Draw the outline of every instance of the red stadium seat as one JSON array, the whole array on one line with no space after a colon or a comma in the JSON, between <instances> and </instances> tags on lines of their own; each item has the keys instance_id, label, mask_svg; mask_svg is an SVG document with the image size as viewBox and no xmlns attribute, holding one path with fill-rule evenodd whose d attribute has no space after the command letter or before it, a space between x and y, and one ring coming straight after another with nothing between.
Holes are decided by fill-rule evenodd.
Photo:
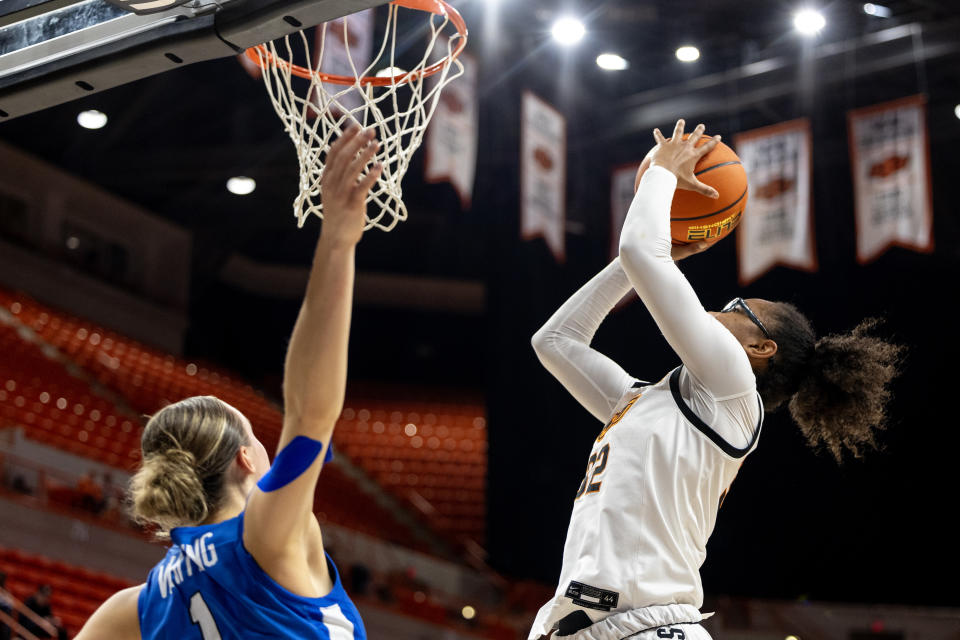
<instances>
[{"instance_id":1,"label":"red stadium seat","mask_svg":"<svg viewBox=\"0 0 960 640\"><path fill-rule=\"evenodd\" d=\"M28 598L40 584L50 584L53 588L51 604L54 614L60 617L70 634L75 634L100 603L117 590L131 586L129 582L122 579L50 559L43 556L0 547L0 567L8 576L8 588L20 600Z\"/></svg>"},{"instance_id":2,"label":"red stadium seat","mask_svg":"<svg viewBox=\"0 0 960 640\"><path fill-rule=\"evenodd\" d=\"M120 408L91 390L89 383L72 376L62 364L49 358L10 327L0 324L0 346L15 357L0 360L0 418L25 427L27 436L109 465L132 469L138 464L142 414L149 415L171 401L192 395L216 395L248 415L268 450L276 447L282 425L282 412L252 387L212 367L180 359L68 314L58 312L21 294L0 290L0 304L43 339L85 370L85 374L121 398L128 407ZM416 513L409 491L415 487L424 499L424 487L472 488L466 500L483 507L486 466L486 433L483 407L477 402L424 401L390 398L376 390L348 403L334 436L334 445ZM365 493L353 488L351 501L334 500L332 491L323 492L323 481L317 507L326 509L331 520L344 522L361 520L353 516L359 504L380 523L392 525L386 531L404 530ZM483 526L467 528L462 524L437 531L456 541L465 536L483 544ZM435 521L455 523L460 515L449 510L448 501L432 505L443 517ZM404 467L392 472L389 465L398 460L402 465L443 463L443 467ZM410 423L417 427L412 436L404 431ZM12 383L14 390L5 390L5 383ZM408 533L396 537L410 539Z\"/></svg>"}]
</instances>

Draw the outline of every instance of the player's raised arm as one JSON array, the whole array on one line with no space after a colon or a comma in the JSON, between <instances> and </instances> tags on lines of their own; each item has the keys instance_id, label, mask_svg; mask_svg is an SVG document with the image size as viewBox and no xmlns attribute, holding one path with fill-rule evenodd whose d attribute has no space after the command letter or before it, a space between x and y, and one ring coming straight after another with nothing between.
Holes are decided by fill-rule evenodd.
<instances>
[{"instance_id":1,"label":"player's raised arm","mask_svg":"<svg viewBox=\"0 0 960 640\"><path fill-rule=\"evenodd\" d=\"M631 290L631 285L620 265L619 259L615 259L565 302L533 336L532 341L535 352L543 365L590 413L603 423L608 420L620 397L633 380L615 361L590 347L594 335L603 320L620 299Z\"/></svg>"},{"instance_id":2,"label":"player's raised arm","mask_svg":"<svg viewBox=\"0 0 960 640\"><path fill-rule=\"evenodd\" d=\"M347 353L352 302L355 246L362 236L366 196L381 170L378 165L364 175L364 169L378 147L372 130L353 129L342 136L330 149L321 187L324 210L324 220L305 295L287 352L284 377L284 422L277 455L270 470L260 481L250 497L245 516L244 543L259 562L281 567L287 561L302 563L307 529L317 527L312 512L315 487L344 398L347 366Z\"/></svg>"},{"instance_id":3,"label":"player's raised arm","mask_svg":"<svg viewBox=\"0 0 960 640\"><path fill-rule=\"evenodd\" d=\"M697 160L707 154L719 142L719 136L699 147L695 146L705 130L700 124L687 140L683 140L684 120L679 120L671 140L665 140L657 129L654 134L658 145L651 155L652 164L643 176L625 222L620 241L620 257L624 271L668 342L687 368L715 398L731 397L755 389L755 377L744 350L731 333L705 311L696 293L673 261L670 228L670 209L674 192L678 186L716 197L714 190L698 181L693 172Z\"/></svg>"}]
</instances>

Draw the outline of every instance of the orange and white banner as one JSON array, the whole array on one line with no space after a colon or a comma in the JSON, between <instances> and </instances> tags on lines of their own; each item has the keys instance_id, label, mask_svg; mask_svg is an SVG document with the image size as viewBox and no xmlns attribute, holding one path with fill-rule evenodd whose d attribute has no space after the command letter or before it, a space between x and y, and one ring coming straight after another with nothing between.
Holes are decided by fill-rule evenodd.
<instances>
[{"instance_id":1,"label":"orange and white banner","mask_svg":"<svg viewBox=\"0 0 960 640\"><path fill-rule=\"evenodd\" d=\"M318 43L314 48L314 67L327 74L355 77L363 74L372 60L374 40L375 9L368 9L316 26L316 43L323 42L322 52L323 56L322 61L318 60L321 50ZM347 86L328 83L323 83L324 90L332 96L349 89L346 93L336 98L343 110L352 110L364 105L363 97ZM319 101L317 95L311 95L311 101L319 106ZM326 35L322 36L325 28Z\"/></svg>"},{"instance_id":2,"label":"orange and white banner","mask_svg":"<svg viewBox=\"0 0 960 640\"><path fill-rule=\"evenodd\" d=\"M475 60L465 52L460 59L464 66L464 74L443 89L427 131L425 146L425 180L430 183L449 181L459 195L464 209L470 208L475 178L478 138L478 113L477 82L478 72ZM445 41L440 41L437 46L444 54L447 50Z\"/></svg>"},{"instance_id":3,"label":"orange and white banner","mask_svg":"<svg viewBox=\"0 0 960 640\"><path fill-rule=\"evenodd\" d=\"M851 161L855 196L857 248L858 261L863 264L876 258L891 246L897 245L923 252L933 251L933 221L929 145L926 117L926 101L921 95L848 112Z\"/></svg>"},{"instance_id":4,"label":"orange and white banner","mask_svg":"<svg viewBox=\"0 0 960 640\"><path fill-rule=\"evenodd\" d=\"M817 271L812 204L812 138L808 119L799 119L738 134L734 138L734 145L747 173L750 194L737 234L739 277L742 286L753 282L775 266L781 265L808 271Z\"/></svg>"},{"instance_id":5,"label":"orange and white banner","mask_svg":"<svg viewBox=\"0 0 960 640\"><path fill-rule=\"evenodd\" d=\"M636 162L619 166L614 168L611 177L611 207L610 256L611 260L619 255L619 241L624 222L635 195L635 187L636 175L641 163Z\"/></svg>"},{"instance_id":6,"label":"orange and white banner","mask_svg":"<svg viewBox=\"0 0 960 640\"><path fill-rule=\"evenodd\" d=\"M524 92L522 104L521 155L521 235L526 240L542 236L558 261L565 260L566 148L566 120L559 111L529 92Z\"/></svg>"}]
</instances>

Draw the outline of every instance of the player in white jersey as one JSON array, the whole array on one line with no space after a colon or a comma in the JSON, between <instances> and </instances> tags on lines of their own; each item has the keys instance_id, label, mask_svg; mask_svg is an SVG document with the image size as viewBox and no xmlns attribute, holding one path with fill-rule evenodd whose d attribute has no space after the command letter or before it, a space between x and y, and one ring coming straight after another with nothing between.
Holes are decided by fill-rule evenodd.
<instances>
[{"instance_id":1,"label":"player in white jersey","mask_svg":"<svg viewBox=\"0 0 960 640\"><path fill-rule=\"evenodd\" d=\"M674 261L707 248L703 245L675 249L671 243L669 213L675 187L717 196L712 188L699 182L694 175L695 162L714 147L719 136L697 148L705 127L701 124L685 142L681 119L670 141L655 130L657 145L650 155L652 163L640 182L621 234L620 256L571 297L534 336L533 345L542 363L588 411L605 425L594 440L585 475L576 494L565 546L560 580L555 596L541 608L530 632L530 640L554 637L594 640L674 638L680 640L710 639L700 623L703 594L699 572L719 508L744 458L757 446L764 413L788 402L791 414L813 446L824 445L839 459L844 447L858 455L884 421L888 382L895 376L899 347L865 334L876 322L866 321L850 334L816 339L809 322L793 305L737 297L720 312L707 312ZM642 383L589 345L604 317L631 288L637 292L682 364L653 385Z\"/></svg>"}]
</instances>

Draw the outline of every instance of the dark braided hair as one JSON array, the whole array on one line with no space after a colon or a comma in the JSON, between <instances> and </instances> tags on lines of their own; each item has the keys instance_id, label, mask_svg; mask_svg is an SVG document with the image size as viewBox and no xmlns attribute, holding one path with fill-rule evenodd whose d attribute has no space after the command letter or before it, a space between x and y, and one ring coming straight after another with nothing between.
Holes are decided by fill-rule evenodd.
<instances>
[{"instance_id":1,"label":"dark braided hair","mask_svg":"<svg viewBox=\"0 0 960 640\"><path fill-rule=\"evenodd\" d=\"M757 374L758 389L767 411L773 411L785 404L810 445L815 448L824 447L840 462L844 448L860 458L865 447L876 447L874 432L885 427L887 403L891 395L888 385L896 375L903 348L868 333L880 323L875 319L864 320L850 333L817 338L809 320L792 304L780 302L771 304L763 319L778 349L765 370Z\"/></svg>"}]
</instances>

